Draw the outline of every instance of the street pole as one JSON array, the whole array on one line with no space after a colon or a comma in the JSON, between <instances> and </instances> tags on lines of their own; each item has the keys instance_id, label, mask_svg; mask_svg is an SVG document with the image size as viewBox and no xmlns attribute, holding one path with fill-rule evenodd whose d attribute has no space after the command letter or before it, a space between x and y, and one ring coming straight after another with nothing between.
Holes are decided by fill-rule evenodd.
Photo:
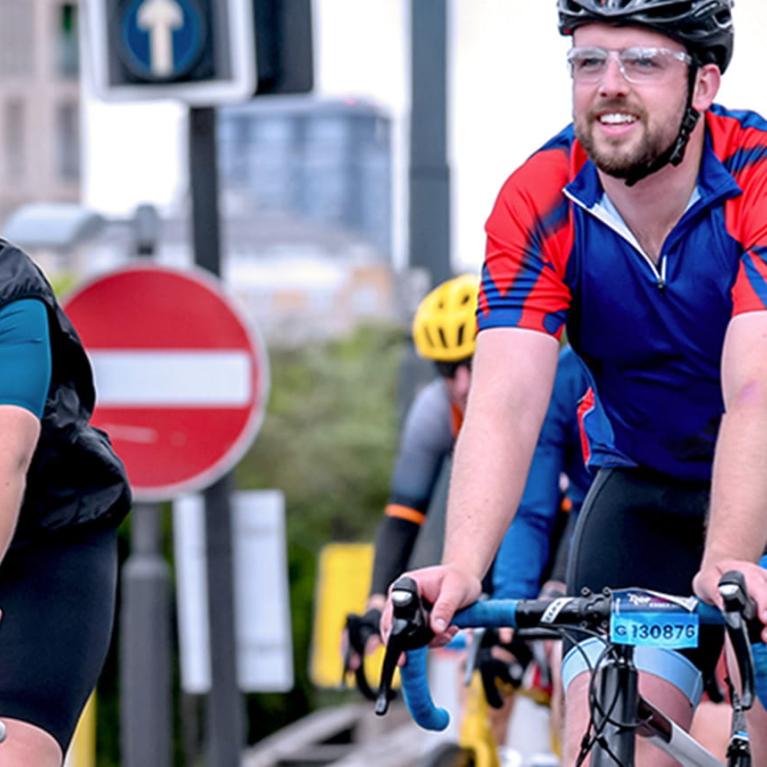
<instances>
[{"instance_id":1,"label":"street pole","mask_svg":"<svg viewBox=\"0 0 767 767\"><path fill-rule=\"evenodd\" d=\"M162 552L162 512L157 504L135 503L131 515L131 552L122 570L122 600L120 630L121 710L121 750L124 767L170 767L172 754L171 693L170 571ZM159 218L152 206L140 206L133 221L136 255L150 257L154 255L159 234Z\"/></svg>"},{"instance_id":2,"label":"street pole","mask_svg":"<svg viewBox=\"0 0 767 767\"><path fill-rule=\"evenodd\" d=\"M169 567L159 552L161 533L161 513L157 505L138 503L132 508L131 529L131 553L123 567L122 582L121 637L121 747L124 767L169 767L171 760L170 632L169 627L170 605L169 592L170 584Z\"/></svg>"},{"instance_id":3,"label":"street pole","mask_svg":"<svg viewBox=\"0 0 767 767\"><path fill-rule=\"evenodd\" d=\"M430 288L452 276L451 257L450 175L447 157L447 0L410 0L411 14L411 101L409 185L409 266L426 270ZM398 401L401 417L406 413L417 391L433 374L432 367L419 357L411 343L407 347L399 370Z\"/></svg>"},{"instance_id":4,"label":"street pole","mask_svg":"<svg viewBox=\"0 0 767 767\"><path fill-rule=\"evenodd\" d=\"M206 530L207 580L208 589L211 686L206 709L209 767L239 767L244 740L243 705L237 684L231 511L230 496L234 485L233 476L230 472L204 491ZM191 107L189 113L189 161L192 202L190 216L192 224L193 245L196 264L216 276L220 275L220 227L216 143L216 113L213 107Z\"/></svg>"},{"instance_id":5,"label":"street pole","mask_svg":"<svg viewBox=\"0 0 767 767\"><path fill-rule=\"evenodd\" d=\"M411 0L411 91L409 205L409 262L412 267L422 267L428 271L432 287L451 277L451 257L450 174L447 158L447 0Z\"/></svg>"}]
</instances>

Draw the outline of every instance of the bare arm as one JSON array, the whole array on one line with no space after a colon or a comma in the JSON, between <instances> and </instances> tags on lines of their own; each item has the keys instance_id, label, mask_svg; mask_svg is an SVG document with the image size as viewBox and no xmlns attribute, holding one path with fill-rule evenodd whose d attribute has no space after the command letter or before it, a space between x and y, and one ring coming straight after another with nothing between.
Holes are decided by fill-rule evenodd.
<instances>
[{"instance_id":1,"label":"bare arm","mask_svg":"<svg viewBox=\"0 0 767 767\"><path fill-rule=\"evenodd\" d=\"M474 357L472 382L465 420L457 442L450 487L443 567L438 588L431 594L428 585L423 592L434 601L433 626L438 630L448 623L454 610L478 597L479 582L490 565L495 552L519 504L533 452L548 404L557 364L558 346L556 339L535 331L500 328L480 332Z\"/></svg>"},{"instance_id":2,"label":"bare arm","mask_svg":"<svg viewBox=\"0 0 767 767\"><path fill-rule=\"evenodd\" d=\"M549 400L557 363L558 344L555 339L538 332L512 329L487 330L479 336L466 418L457 442L450 488L444 562L462 569L479 578L487 571L500 541L518 507L532 456Z\"/></svg>"},{"instance_id":3,"label":"bare arm","mask_svg":"<svg viewBox=\"0 0 767 767\"><path fill-rule=\"evenodd\" d=\"M722 376L725 411L717 442L714 466L710 517L702 569L695 581L696 590L704 599L715 601L717 580L724 571L737 567L746 573L749 591L760 605L760 611L767 611L767 573L751 564L758 560L767 544L767 311L760 311L739 315L731 321L725 340L722 362Z\"/></svg>"},{"instance_id":4,"label":"bare arm","mask_svg":"<svg viewBox=\"0 0 767 767\"><path fill-rule=\"evenodd\" d=\"M0 410L0 559L4 556L10 544L16 525L26 485L26 475L36 446L40 431L40 422L31 412L23 408L9 405L1 405Z\"/></svg>"}]
</instances>

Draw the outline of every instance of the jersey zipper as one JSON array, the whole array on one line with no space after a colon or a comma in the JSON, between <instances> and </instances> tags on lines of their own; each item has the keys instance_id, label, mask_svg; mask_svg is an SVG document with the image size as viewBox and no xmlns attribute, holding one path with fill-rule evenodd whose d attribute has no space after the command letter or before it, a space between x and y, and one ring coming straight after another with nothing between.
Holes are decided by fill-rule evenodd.
<instances>
[{"instance_id":1,"label":"jersey zipper","mask_svg":"<svg viewBox=\"0 0 767 767\"><path fill-rule=\"evenodd\" d=\"M565 187L563 191L565 196L589 214L607 226L632 246L648 265L655 279L657 288L661 291L665 289L667 282L667 255L663 253L658 264L645 252L634 235L629 230L619 227L614 220L600 209L590 208L575 196Z\"/></svg>"}]
</instances>

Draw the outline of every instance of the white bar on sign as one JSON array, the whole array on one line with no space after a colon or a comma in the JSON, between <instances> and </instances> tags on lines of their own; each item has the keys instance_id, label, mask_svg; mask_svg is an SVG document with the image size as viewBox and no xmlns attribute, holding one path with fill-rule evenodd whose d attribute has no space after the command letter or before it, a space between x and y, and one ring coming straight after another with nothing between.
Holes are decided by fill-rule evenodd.
<instances>
[{"instance_id":1,"label":"white bar on sign","mask_svg":"<svg viewBox=\"0 0 767 767\"><path fill-rule=\"evenodd\" d=\"M245 352L231 351L193 351L147 350L113 351L89 351L94 371L97 400L100 406L142 407L151 406L218 406L241 407L251 402L251 360Z\"/></svg>"}]
</instances>

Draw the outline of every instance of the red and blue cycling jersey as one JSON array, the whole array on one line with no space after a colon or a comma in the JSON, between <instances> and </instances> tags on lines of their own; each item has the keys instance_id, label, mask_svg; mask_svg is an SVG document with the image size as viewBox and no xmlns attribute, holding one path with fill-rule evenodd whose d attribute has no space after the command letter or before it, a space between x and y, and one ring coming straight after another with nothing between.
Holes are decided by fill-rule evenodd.
<instances>
[{"instance_id":1,"label":"red and blue cycling jersey","mask_svg":"<svg viewBox=\"0 0 767 767\"><path fill-rule=\"evenodd\" d=\"M569 126L534 155L505 182L486 225L487 247L478 312L478 328L513 327L537 330L559 337L566 325L569 342L587 366L592 392L582 404L581 413L590 467L642 466L683 479L709 479L718 427L724 408L720 379L721 352L728 323L735 315L767 308L767 122L755 113L729 111L716 105L706 114L706 140L695 194L683 216L666 239L657 264L647 256L605 196L597 171Z\"/></svg>"}]
</instances>

